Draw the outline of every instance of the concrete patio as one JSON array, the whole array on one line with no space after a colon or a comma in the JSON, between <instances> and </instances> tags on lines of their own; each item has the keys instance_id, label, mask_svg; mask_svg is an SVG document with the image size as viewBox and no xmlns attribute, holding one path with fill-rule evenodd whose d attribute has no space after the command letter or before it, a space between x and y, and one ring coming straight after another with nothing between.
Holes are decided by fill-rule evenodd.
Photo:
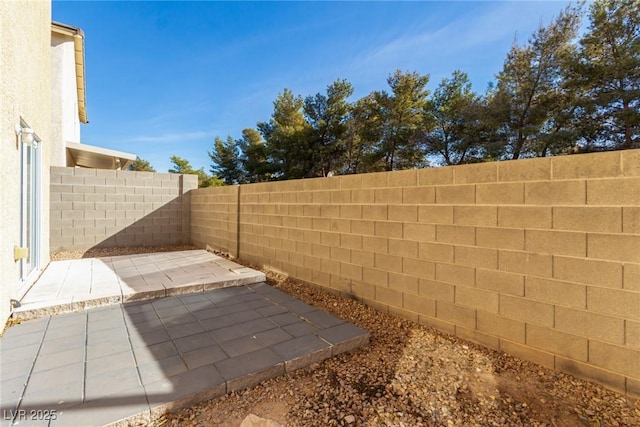
<instances>
[{"instance_id":1,"label":"concrete patio","mask_svg":"<svg viewBox=\"0 0 640 427\"><path fill-rule=\"evenodd\" d=\"M88 308L123 302L142 300L261 282L265 280L264 274L203 250L179 251L57 261L51 262L42 275L22 299L14 311L14 317L25 320L52 314L82 310Z\"/></svg>"},{"instance_id":2,"label":"concrete patio","mask_svg":"<svg viewBox=\"0 0 640 427\"><path fill-rule=\"evenodd\" d=\"M223 274L225 289L206 290L212 283L211 271L203 267L209 263L204 251L195 251L194 264L189 264L180 253L151 254L95 260L64 261L52 264L54 271L67 271L57 279L68 285L55 287L51 276L43 275L47 287L57 292L59 304L49 305L50 315L42 300L33 302L42 305L27 316L45 315L9 328L0 341L0 397L3 425L125 425L138 422L143 424L165 412L253 385L261 381L356 348L367 343L370 336L366 331L304 303L264 283L239 285L245 278ZM117 297L112 276L110 283L111 295L101 295L98 275L91 274L92 287L70 277L80 268L109 275L107 265L118 268L119 273L128 268L134 280L117 275L121 300L109 299ZM78 298L75 311L82 305L98 304L104 306L71 313L53 315L68 304L74 304L73 286L85 286L84 299ZM203 276L178 274L178 270L199 265ZM143 292L140 296L127 291L135 287ZM221 258L213 262L233 267ZM161 264L169 269L156 271ZM142 297L151 299L131 301ZM134 268L141 274L133 275ZM243 270L240 275L251 273Z\"/></svg>"}]
</instances>

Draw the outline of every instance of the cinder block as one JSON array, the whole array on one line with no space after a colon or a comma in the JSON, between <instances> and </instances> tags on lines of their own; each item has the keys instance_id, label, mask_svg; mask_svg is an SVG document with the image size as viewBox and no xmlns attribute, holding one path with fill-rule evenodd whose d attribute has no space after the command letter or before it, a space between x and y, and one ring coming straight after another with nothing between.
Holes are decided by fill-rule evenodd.
<instances>
[{"instance_id":1,"label":"cinder block","mask_svg":"<svg viewBox=\"0 0 640 427\"><path fill-rule=\"evenodd\" d=\"M565 356L578 361L588 361L588 340L585 338L551 329L546 327L542 327L531 324L527 324L526 331L526 343L531 346L557 354Z\"/></svg>"},{"instance_id":2,"label":"cinder block","mask_svg":"<svg viewBox=\"0 0 640 427\"><path fill-rule=\"evenodd\" d=\"M592 258L636 263L640 263L640 235L608 234L589 233L588 240L587 257Z\"/></svg>"},{"instance_id":3,"label":"cinder block","mask_svg":"<svg viewBox=\"0 0 640 427\"><path fill-rule=\"evenodd\" d=\"M367 283L363 283L362 281L351 281L351 294L358 299L364 299L374 301L376 294L376 287L372 285Z\"/></svg>"},{"instance_id":4,"label":"cinder block","mask_svg":"<svg viewBox=\"0 0 640 427\"><path fill-rule=\"evenodd\" d=\"M375 225L373 221L355 220L351 220L351 233L358 235L375 235Z\"/></svg>"},{"instance_id":5,"label":"cinder block","mask_svg":"<svg viewBox=\"0 0 640 427\"><path fill-rule=\"evenodd\" d=\"M436 241L443 243L448 243L464 245L476 245L476 228L468 226L448 225L438 224L436 227Z\"/></svg>"},{"instance_id":6,"label":"cinder block","mask_svg":"<svg viewBox=\"0 0 640 427\"><path fill-rule=\"evenodd\" d=\"M454 206L454 222L456 225L473 226L498 226L497 215L498 208L495 206Z\"/></svg>"},{"instance_id":7,"label":"cinder block","mask_svg":"<svg viewBox=\"0 0 640 427\"><path fill-rule=\"evenodd\" d=\"M362 281L362 267L357 265L353 264L342 262L340 264L340 272L341 276L356 281Z\"/></svg>"},{"instance_id":8,"label":"cinder block","mask_svg":"<svg viewBox=\"0 0 640 427\"><path fill-rule=\"evenodd\" d=\"M640 178L634 177L632 178L600 179L587 181L587 204L592 205L633 206L637 206L640 199Z\"/></svg>"},{"instance_id":9,"label":"cinder block","mask_svg":"<svg viewBox=\"0 0 640 427\"><path fill-rule=\"evenodd\" d=\"M560 356L556 356L556 369L560 371L565 372L580 378L583 378L589 381L594 381L598 383L614 389L620 392L624 393L625 389L625 377L619 374L616 374L608 370L598 368L587 363L578 362L578 361Z\"/></svg>"},{"instance_id":10,"label":"cinder block","mask_svg":"<svg viewBox=\"0 0 640 427\"><path fill-rule=\"evenodd\" d=\"M375 188L375 203L380 204L402 204L403 192L402 188Z\"/></svg>"},{"instance_id":11,"label":"cinder block","mask_svg":"<svg viewBox=\"0 0 640 427\"><path fill-rule=\"evenodd\" d=\"M483 248L471 246L464 246L456 245L454 249L454 264L472 267L479 267L492 269L496 269L498 262L498 251L494 249Z\"/></svg>"},{"instance_id":12,"label":"cinder block","mask_svg":"<svg viewBox=\"0 0 640 427\"><path fill-rule=\"evenodd\" d=\"M504 339L500 339L500 350L512 355L532 362L551 369L554 369L555 365L555 356L551 353L530 347L530 346L517 343Z\"/></svg>"},{"instance_id":13,"label":"cinder block","mask_svg":"<svg viewBox=\"0 0 640 427\"><path fill-rule=\"evenodd\" d=\"M412 298L418 294L419 290L419 280L417 277L411 276L404 274L392 273L388 273L388 282L389 288L396 290L403 293L407 293L411 294L410 298Z\"/></svg>"},{"instance_id":14,"label":"cinder block","mask_svg":"<svg viewBox=\"0 0 640 427\"><path fill-rule=\"evenodd\" d=\"M388 306L388 313L392 314L396 316L410 320L417 323L419 320L419 314L405 309L393 306Z\"/></svg>"},{"instance_id":15,"label":"cinder block","mask_svg":"<svg viewBox=\"0 0 640 427\"><path fill-rule=\"evenodd\" d=\"M426 242L419 242L419 258L432 261L438 261L452 263L454 262L454 246L445 244Z\"/></svg>"},{"instance_id":16,"label":"cinder block","mask_svg":"<svg viewBox=\"0 0 640 427\"><path fill-rule=\"evenodd\" d=\"M429 298L421 296L412 295L403 299L403 306L405 309L425 316L434 317L436 316L436 302Z\"/></svg>"},{"instance_id":17,"label":"cinder block","mask_svg":"<svg viewBox=\"0 0 640 427\"><path fill-rule=\"evenodd\" d=\"M375 221L375 235L380 237L397 238L402 238L403 232L403 224L400 222Z\"/></svg>"},{"instance_id":18,"label":"cinder block","mask_svg":"<svg viewBox=\"0 0 640 427\"><path fill-rule=\"evenodd\" d=\"M555 328L568 333L602 341L620 344L624 344L625 340L625 321L622 319L598 314L583 310L578 310L556 306L555 311Z\"/></svg>"},{"instance_id":19,"label":"cinder block","mask_svg":"<svg viewBox=\"0 0 640 427\"><path fill-rule=\"evenodd\" d=\"M312 276L314 271L319 271L321 268L321 258L310 256L305 255L303 265L307 268L311 270L312 274ZM269 257L269 258L274 259L276 259L276 255L274 252L274 255ZM269 245L269 249L276 249L273 245Z\"/></svg>"},{"instance_id":20,"label":"cinder block","mask_svg":"<svg viewBox=\"0 0 640 427\"><path fill-rule=\"evenodd\" d=\"M418 206L418 219L420 223L437 224L453 224L453 206Z\"/></svg>"},{"instance_id":21,"label":"cinder block","mask_svg":"<svg viewBox=\"0 0 640 427\"><path fill-rule=\"evenodd\" d=\"M375 300L387 305L392 306L399 307L403 307L403 293L389 288L385 287L376 286L375 293Z\"/></svg>"},{"instance_id":22,"label":"cinder block","mask_svg":"<svg viewBox=\"0 0 640 427\"><path fill-rule=\"evenodd\" d=\"M561 205L582 205L586 204L586 183L582 180L569 180L565 181L531 182L525 183L525 204L540 205L550 205L554 206Z\"/></svg>"},{"instance_id":23,"label":"cinder block","mask_svg":"<svg viewBox=\"0 0 640 427\"><path fill-rule=\"evenodd\" d=\"M455 286L455 304L464 306L479 310L497 313L499 309L499 297L497 293L484 290L478 288L463 286Z\"/></svg>"},{"instance_id":24,"label":"cinder block","mask_svg":"<svg viewBox=\"0 0 640 427\"><path fill-rule=\"evenodd\" d=\"M319 258L324 259L330 259L330 247L318 244L312 244L312 255ZM275 241L278 242L282 242L282 239L274 238L270 240L270 246L275 247L278 249L282 249L282 245L281 243L277 246L271 243Z\"/></svg>"},{"instance_id":25,"label":"cinder block","mask_svg":"<svg viewBox=\"0 0 640 427\"><path fill-rule=\"evenodd\" d=\"M313 202L313 192L300 192L296 191L291 194L295 194L295 203L302 204L309 204ZM332 192L332 203L349 203L351 200L343 200L346 196L345 193L335 194L335 192ZM258 199L258 203L268 203L269 194L259 194Z\"/></svg>"},{"instance_id":26,"label":"cinder block","mask_svg":"<svg viewBox=\"0 0 640 427\"><path fill-rule=\"evenodd\" d=\"M478 331L465 328L461 326L456 326L456 336L467 340L473 342L477 343L483 346L491 349L498 350L499 348L499 340L497 337L486 334Z\"/></svg>"},{"instance_id":27,"label":"cinder block","mask_svg":"<svg viewBox=\"0 0 640 427\"><path fill-rule=\"evenodd\" d=\"M636 291L640 291L640 264L625 263L623 266L623 288L626 290Z\"/></svg>"},{"instance_id":28,"label":"cinder block","mask_svg":"<svg viewBox=\"0 0 640 427\"><path fill-rule=\"evenodd\" d=\"M513 228L504 228L478 227L476 230L476 245L482 247L501 249L521 250L525 250L525 230Z\"/></svg>"},{"instance_id":29,"label":"cinder block","mask_svg":"<svg viewBox=\"0 0 640 427\"><path fill-rule=\"evenodd\" d=\"M60 197L59 201L66 202L84 201L84 196L89 194L78 193L80 194L70 193L62 193L58 195L60 196ZM51 200L52 202L57 201L52 198Z\"/></svg>"},{"instance_id":30,"label":"cinder block","mask_svg":"<svg viewBox=\"0 0 640 427\"><path fill-rule=\"evenodd\" d=\"M417 259L409 258L404 257L402 260L403 265L402 268L402 272L408 275L418 278L435 279L435 264L434 262Z\"/></svg>"},{"instance_id":31,"label":"cinder block","mask_svg":"<svg viewBox=\"0 0 640 427\"><path fill-rule=\"evenodd\" d=\"M333 232L344 233L350 233L350 231L351 221L344 219L332 219L331 222L331 230L329 230Z\"/></svg>"},{"instance_id":32,"label":"cinder block","mask_svg":"<svg viewBox=\"0 0 640 427\"><path fill-rule=\"evenodd\" d=\"M640 349L640 322L628 320L625 320L625 337L624 344L630 347L634 347L635 348Z\"/></svg>"},{"instance_id":33,"label":"cinder block","mask_svg":"<svg viewBox=\"0 0 640 427\"><path fill-rule=\"evenodd\" d=\"M338 261L342 263L349 263L350 261L350 250L348 249L336 247L332 247L331 250L331 259L334 260Z\"/></svg>"},{"instance_id":34,"label":"cinder block","mask_svg":"<svg viewBox=\"0 0 640 427\"><path fill-rule=\"evenodd\" d=\"M640 397L640 380L635 379L631 378L626 378L626 388L625 390L628 395L633 397L638 398Z\"/></svg>"},{"instance_id":35,"label":"cinder block","mask_svg":"<svg viewBox=\"0 0 640 427\"><path fill-rule=\"evenodd\" d=\"M382 270L365 267L362 270L363 278L363 282L379 287L388 287L388 273ZM388 304L390 302L383 301Z\"/></svg>"},{"instance_id":36,"label":"cinder block","mask_svg":"<svg viewBox=\"0 0 640 427\"><path fill-rule=\"evenodd\" d=\"M437 318L450 323L472 329L476 329L476 310L441 301L436 301L436 314Z\"/></svg>"},{"instance_id":37,"label":"cinder block","mask_svg":"<svg viewBox=\"0 0 640 427\"><path fill-rule=\"evenodd\" d=\"M522 206L498 206L498 226L502 227L515 228L538 229L552 229L552 207Z\"/></svg>"},{"instance_id":38,"label":"cinder block","mask_svg":"<svg viewBox=\"0 0 640 427\"><path fill-rule=\"evenodd\" d=\"M640 320L640 293L631 291L587 286L587 310L632 320Z\"/></svg>"},{"instance_id":39,"label":"cinder block","mask_svg":"<svg viewBox=\"0 0 640 427\"><path fill-rule=\"evenodd\" d=\"M417 170L418 181L418 185L440 185L453 184L453 167L440 167L436 168L426 168Z\"/></svg>"},{"instance_id":40,"label":"cinder block","mask_svg":"<svg viewBox=\"0 0 640 427\"><path fill-rule=\"evenodd\" d=\"M435 186L422 186L420 187L410 187L402 189L402 199L403 203L408 204L431 204L435 203Z\"/></svg>"},{"instance_id":41,"label":"cinder block","mask_svg":"<svg viewBox=\"0 0 640 427\"><path fill-rule=\"evenodd\" d=\"M475 280L475 269L468 267L450 264L446 264L436 263L436 280L454 284L459 284L465 286L474 286Z\"/></svg>"},{"instance_id":42,"label":"cinder block","mask_svg":"<svg viewBox=\"0 0 640 427\"><path fill-rule=\"evenodd\" d=\"M362 205L362 219L371 220L388 220L388 205Z\"/></svg>"},{"instance_id":43,"label":"cinder block","mask_svg":"<svg viewBox=\"0 0 640 427\"><path fill-rule=\"evenodd\" d=\"M340 188L340 180L333 177L327 177L323 178L319 178L307 179L302 180L302 190L307 191L314 192L320 190L331 190ZM276 182L273 184L277 186ZM278 191L277 188L273 190Z\"/></svg>"},{"instance_id":44,"label":"cinder block","mask_svg":"<svg viewBox=\"0 0 640 427\"><path fill-rule=\"evenodd\" d=\"M441 301L445 301L453 303L455 295L455 286L451 284L427 279L419 279L419 294L427 297L434 300Z\"/></svg>"},{"instance_id":45,"label":"cinder block","mask_svg":"<svg viewBox=\"0 0 640 427\"><path fill-rule=\"evenodd\" d=\"M381 254L375 253L375 267L386 271L391 272L402 273L402 258L398 256L391 255L385 254Z\"/></svg>"},{"instance_id":46,"label":"cinder block","mask_svg":"<svg viewBox=\"0 0 640 427\"><path fill-rule=\"evenodd\" d=\"M497 162L488 162L484 163L471 164L455 166L453 167L454 181L455 184L476 183L493 182L497 181L497 170L498 172Z\"/></svg>"},{"instance_id":47,"label":"cinder block","mask_svg":"<svg viewBox=\"0 0 640 427\"><path fill-rule=\"evenodd\" d=\"M498 181L542 181L551 179L551 158L536 158L534 159L524 159L498 162Z\"/></svg>"},{"instance_id":48,"label":"cinder block","mask_svg":"<svg viewBox=\"0 0 640 427\"><path fill-rule=\"evenodd\" d=\"M367 176L371 174L359 174L357 175L345 175L337 177L340 182L340 189L353 189L362 188L362 178Z\"/></svg>"},{"instance_id":49,"label":"cinder block","mask_svg":"<svg viewBox=\"0 0 640 427\"><path fill-rule=\"evenodd\" d=\"M640 150L636 149L634 150L624 150L620 151L621 156L622 168L622 172L623 176L631 177L632 176L640 176Z\"/></svg>"},{"instance_id":50,"label":"cinder block","mask_svg":"<svg viewBox=\"0 0 640 427\"><path fill-rule=\"evenodd\" d=\"M618 233L622 231L622 215L621 208L617 207L606 207L585 206L581 207L553 207L553 229L585 231Z\"/></svg>"},{"instance_id":51,"label":"cinder block","mask_svg":"<svg viewBox=\"0 0 640 427\"><path fill-rule=\"evenodd\" d=\"M65 184L68 185L70 184L79 186L84 184L84 177L82 176L68 175L62 175L60 181L61 184Z\"/></svg>"},{"instance_id":52,"label":"cinder block","mask_svg":"<svg viewBox=\"0 0 640 427\"><path fill-rule=\"evenodd\" d=\"M332 191L331 192L331 202L335 204L350 203L351 203L351 190L334 190ZM301 194L297 195L300 199ZM313 193L309 193L307 194L311 194Z\"/></svg>"},{"instance_id":53,"label":"cinder block","mask_svg":"<svg viewBox=\"0 0 640 427\"><path fill-rule=\"evenodd\" d=\"M621 172L621 157L620 152L616 151L610 152L594 153L565 156L555 156L551 158L552 168L552 179L556 180L584 178L599 178L620 176Z\"/></svg>"},{"instance_id":54,"label":"cinder block","mask_svg":"<svg viewBox=\"0 0 640 427\"><path fill-rule=\"evenodd\" d=\"M321 210L319 205L302 205L303 211L302 216L318 217L321 215ZM275 214L276 205L266 205L264 212L266 214ZM345 205L346 208L350 205Z\"/></svg>"},{"instance_id":55,"label":"cinder block","mask_svg":"<svg viewBox=\"0 0 640 427\"><path fill-rule=\"evenodd\" d=\"M531 300L529 297L523 298L505 295L500 295L500 314L505 317L524 322L528 324L538 325L542 326L553 327L554 321L554 309L553 305Z\"/></svg>"},{"instance_id":56,"label":"cinder block","mask_svg":"<svg viewBox=\"0 0 640 427\"><path fill-rule=\"evenodd\" d=\"M407 222L417 222L418 216L418 207L415 205L388 205L388 219L392 221Z\"/></svg>"},{"instance_id":57,"label":"cinder block","mask_svg":"<svg viewBox=\"0 0 640 427\"><path fill-rule=\"evenodd\" d=\"M484 311L477 311L477 329L481 332L512 341L520 343L525 343L525 323L503 317L497 314Z\"/></svg>"},{"instance_id":58,"label":"cinder block","mask_svg":"<svg viewBox=\"0 0 640 427\"><path fill-rule=\"evenodd\" d=\"M424 224L404 223L403 226L403 238L407 240L420 241L435 241L436 231L436 226L432 224Z\"/></svg>"},{"instance_id":59,"label":"cinder block","mask_svg":"<svg viewBox=\"0 0 640 427\"><path fill-rule=\"evenodd\" d=\"M640 378L640 350L592 340L589 344L589 362L594 365L629 377L636 378Z\"/></svg>"},{"instance_id":60,"label":"cinder block","mask_svg":"<svg viewBox=\"0 0 640 427\"><path fill-rule=\"evenodd\" d=\"M360 236L348 234L342 234L340 239L340 243L341 247L350 249L354 249L361 250L362 248L362 237Z\"/></svg>"},{"instance_id":61,"label":"cinder block","mask_svg":"<svg viewBox=\"0 0 640 427\"><path fill-rule=\"evenodd\" d=\"M384 237L368 236L363 236L363 248L365 248L370 252L381 254L388 254L388 239Z\"/></svg>"},{"instance_id":62,"label":"cinder block","mask_svg":"<svg viewBox=\"0 0 640 427\"><path fill-rule=\"evenodd\" d=\"M553 258L552 255L546 255L527 252L500 250L498 258L498 267L500 270L527 275L546 277L552 277Z\"/></svg>"},{"instance_id":63,"label":"cinder block","mask_svg":"<svg viewBox=\"0 0 640 427\"><path fill-rule=\"evenodd\" d=\"M476 203L486 205L520 205L524 203L524 184L520 182L500 182L502 183L486 184L480 184L476 185Z\"/></svg>"},{"instance_id":64,"label":"cinder block","mask_svg":"<svg viewBox=\"0 0 640 427\"><path fill-rule=\"evenodd\" d=\"M434 316L424 315L420 314L419 317L419 323L427 327L436 329L438 331L452 335L455 335L456 325L452 324L452 323L437 319L434 313Z\"/></svg>"},{"instance_id":65,"label":"cinder block","mask_svg":"<svg viewBox=\"0 0 640 427\"><path fill-rule=\"evenodd\" d=\"M375 201L374 193L375 195L374 189L355 189L351 191L351 202L361 204L373 204Z\"/></svg>"},{"instance_id":66,"label":"cinder block","mask_svg":"<svg viewBox=\"0 0 640 427\"><path fill-rule=\"evenodd\" d=\"M374 267L375 263L374 253L369 251L351 250L351 263L357 265L365 267Z\"/></svg>"},{"instance_id":67,"label":"cinder block","mask_svg":"<svg viewBox=\"0 0 640 427\"><path fill-rule=\"evenodd\" d=\"M361 183L361 188L377 188L388 187L388 180L390 174L387 172L380 172L376 173L372 173L362 174Z\"/></svg>"},{"instance_id":68,"label":"cinder block","mask_svg":"<svg viewBox=\"0 0 640 427\"><path fill-rule=\"evenodd\" d=\"M554 256L553 267L554 277L563 280L614 288L622 288L622 264L617 262L612 262L580 258L574 258L558 256Z\"/></svg>"},{"instance_id":69,"label":"cinder block","mask_svg":"<svg viewBox=\"0 0 640 427\"><path fill-rule=\"evenodd\" d=\"M338 205L322 205L321 208L321 216L326 219L335 219L340 217L340 206ZM287 210L287 214L289 214L288 209ZM288 206L283 206L288 208Z\"/></svg>"},{"instance_id":70,"label":"cinder block","mask_svg":"<svg viewBox=\"0 0 640 427\"><path fill-rule=\"evenodd\" d=\"M529 276L525 278L525 296L531 299L561 306L575 308L586 308L586 285L556 280L540 278Z\"/></svg>"},{"instance_id":71,"label":"cinder block","mask_svg":"<svg viewBox=\"0 0 640 427\"><path fill-rule=\"evenodd\" d=\"M358 205L340 205L340 217L346 219L362 219L362 206Z\"/></svg>"},{"instance_id":72,"label":"cinder block","mask_svg":"<svg viewBox=\"0 0 640 427\"><path fill-rule=\"evenodd\" d=\"M327 218L312 218L312 229L315 230L329 231L331 227L331 220ZM283 225L283 216L270 217L270 223L279 226Z\"/></svg>"},{"instance_id":73,"label":"cinder block","mask_svg":"<svg viewBox=\"0 0 640 427\"><path fill-rule=\"evenodd\" d=\"M504 294L519 296L524 296L524 276L517 274L494 270L489 270L478 268L476 271L476 286L480 288L490 290Z\"/></svg>"},{"instance_id":74,"label":"cinder block","mask_svg":"<svg viewBox=\"0 0 640 427\"><path fill-rule=\"evenodd\" d=\"M640 234L640 207L624 207L622 210L622 222L623 232L627 234Z\"/></svg>"},{"instance_id":75,"label":"cinder block","mask_svg":"<svg viewBox=\"0 0 640 427\"><path fill-rule=\"evenodd\" d=\"M388 243L388 252L390 255L394 255L402 257L417 258L418 256L418 242L409 240L389 238Z\"/></svg>"},{"instance_id":76,"label":"cinder block","mask_svg":"<svg viewBox=\"0 0 640 427\"><path fill-rule=\"evenodd\" d=\"M526 244L526 250L530 252L545 254L564 255L578 257L585 257L587 254L587 242L586 233L578 232L552 231L542 230L525 230Z\"/></svg>"},{"instance_id":77,"label":"cinder block","mask_svg":"<svg viewBox=\"0 0 640 427\"><path fill-rule=\"evenodd\" d=\"M472 204L476 203L475 196L475 185L471 184L465 185L449 185L436 187L436 203L441 204Z\"/></svg>"},{"instance_id":78,"label":"cinder block","mask_svg":"<svg viewBox=\"0 0 640 427\"><path fill-rule=\"evenodd\" d=\"M388 187L408 187L417 185L417 169L408 169L410 170L395 171L388 173Z\"/></svg>"}]
</instances>

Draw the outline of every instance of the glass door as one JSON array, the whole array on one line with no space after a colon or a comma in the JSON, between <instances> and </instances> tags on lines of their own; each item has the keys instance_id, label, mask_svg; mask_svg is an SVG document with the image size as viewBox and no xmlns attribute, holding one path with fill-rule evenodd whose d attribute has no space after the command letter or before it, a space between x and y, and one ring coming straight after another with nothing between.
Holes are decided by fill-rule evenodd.
<instances>
[{"instance_id":1,"label":"glass door","mask_svg":"<svg viewBox=\"0 0 640 427\"><path fill-rule=\"evenodd\" d=\"M41 159L41 144L39 138L34 134L29 135L29 142L23 133L21 136L21 154L22 158L21 165L22 172L21 187L21 246L28 249L28 257L21 259L21 290L29 281L30 275L39 268L40 260L40 245L41 223L40 219L41 183L40 163Z\"/></svg>"}]
</instances>

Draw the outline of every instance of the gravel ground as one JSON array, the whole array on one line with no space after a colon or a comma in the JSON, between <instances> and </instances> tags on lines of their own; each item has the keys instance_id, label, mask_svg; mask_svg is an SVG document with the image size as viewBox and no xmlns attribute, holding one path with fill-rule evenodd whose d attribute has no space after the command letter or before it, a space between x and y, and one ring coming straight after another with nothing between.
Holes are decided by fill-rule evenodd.
<instances>
[{"instance_id":1,"label":"gravel ground","mask_svg":"<svg viewBox=\"0 0 640 427\"><path fill-rule=\"evenodd\" d=\"M535 426L640 426L640 401L609 390L601 386L527 362L504 353L494 351L389 314L383 313L357 302L266 272L270 284L291 295L371 332L370 344L366 347L264 382L248 390L229 394L174 413L166 414L152 422L152 426L238 426L248 414L255 414L288 426L331 426L354 425L381 426L495 426L512 425ZM155 251L159 248L119 248L92 252L91 257ZM83 253L57 254L56 259L75 257L90 256ZM160 250L194 249L190 246L160 248Z\"/></svg>"}]
</instances>

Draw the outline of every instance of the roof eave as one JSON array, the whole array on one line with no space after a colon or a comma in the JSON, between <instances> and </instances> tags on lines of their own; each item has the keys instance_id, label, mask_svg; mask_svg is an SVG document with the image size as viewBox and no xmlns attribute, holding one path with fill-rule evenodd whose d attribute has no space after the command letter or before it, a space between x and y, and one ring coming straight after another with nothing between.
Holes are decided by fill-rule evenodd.
<instances>
[{"instance_id":1,"label":"roof eave","mask_svg":"<svg viewBox=\"0 0 640 427\"><path fill-rule=\"evenodd\" d=\"M52 32L63 35L73 37L74 43L74 53L76 77L76 81L78 105L78 113L80 122L85 124L89 122L87 117L86 106L86 91L84 45L84 32L79 28L57 22L52 22Z\"/></svg>"}]
</instances>

